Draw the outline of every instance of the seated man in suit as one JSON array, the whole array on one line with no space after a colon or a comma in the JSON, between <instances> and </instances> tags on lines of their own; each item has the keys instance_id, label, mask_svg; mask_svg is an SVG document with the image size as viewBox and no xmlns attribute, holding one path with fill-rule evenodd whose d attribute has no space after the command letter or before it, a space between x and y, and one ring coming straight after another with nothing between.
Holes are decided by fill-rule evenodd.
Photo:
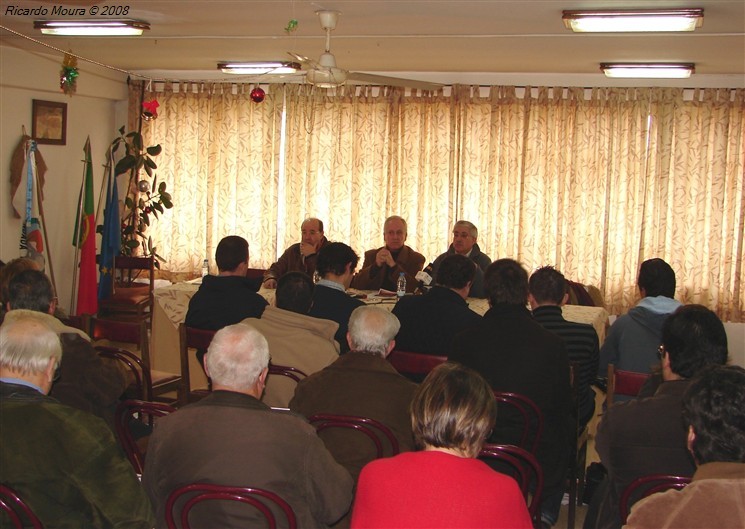
<instances>
[{"instance_id":1,"label":"seated man in suit","mask_svg":"<svg viewBox=\"0 0 745 529\"><path fill-rule=\"evenodd\" d=\"M483 286L483 273L491 262L490 257L481 252L479 245L477 244L478 230L474 224L468 221L460 220L455 223L453 230L453 239L452 243L446 252L438 256L432 264L432 276L436 277L440 266L444 259L448 256L457 254L466 256L474 262L477 266L473 281L467 297L471 297L482 298L486 297Z\"/></svg>"},{"instance_id":2,"label":"seated man in suit","mask_svg":"<svg viewBox=\"0 0 745 529\"><path fill-rule=\"evenodd\" d=\"M320 413L360 416L377 420L390 428L396 437L401 451L413 450L414 446L408 408L417 386L399 374L386 358L395 345L394 339L399 328L398 320L388 311L379 307L364 306L355 309L349 321L348 339L351 350L332 364L300 382L290 403L290 408L308 417ZM375 458L371 443L357 432L336 431L325 437L327 444L337 460L347 468L355 479L365 464Z\"/></svg>"},{"instance_id":3,"label":"seated man in suit","mask_svg":"<svg viewBox=\"0 0 745 529\"><path fill-rule=\"evenodd\" d=\"M561 307L566 304L568 298L567 283L562 273L549 265L535 271L529 278L529 299L534 319L548 330L560 336L564 341L570 362L577 362L578 372L574 375L578 377L577 391L579 427L581 431L595 412L595 394L591 386L597 371L599 344L597 333L591 325L567 321L563 318Z\"/></svg>"},{"instance_id":4,"label":"seated man in suit","mask_svg":"<svg viewBox=\"0 0 745 529\"><path fill-rule=\"evenodd\" d=\"M301 223L301 242L290 245L275 263L271 265L264 275L263 286L272 289L277 288L277 280L287 273L293 271L303 272L312 278L316 270L316 263L319 251L329 243L325 236L323 222L316 218L308 218Z\"/></svg>"},{"instance_id":5,"label":"seated man in suit","mask_svg":"<svg viewBox=\"0 0 745 529\"><path fill-rule=\"evenodd\" d=\"M57 369L64 360L63 349L56 331L48 326L51 316L34 310L13 310L0 328L0 462L2 483L10 486L23 498L45 527L119 527L151 529L154 520L150 504L131 466L116 443L111 431L101 419L83 411L67 406L48 396ZM0 513L0 526L5 527L5 517Z\"/></svg>"},{"instance_id":6,"label":"seated man in suit","mask_svg":"<svg viewBox=\"0 0 745 529\"><path fill-rule=\"evenodd\" d=\"M467 328L478 324L482 319L480 315L470 309L465 301L472 283L477 267L473 261L464 255L454 254L448 256L441 261L435 280L435 286L422 296L412 296L399 299L392 311L401 323L401 329L396 338L397 343L400 350L444 356L449 353L455 335Z\"/></svg>"},{"instance_id":7,"label":"seated man in suit","mask_svg":"<svg viewBox=\"0 0 745 529\"><path fill-rule=\"evenodd\" d=\"M687 448L694 458L697 467L690 484L682 490L650 495L633 506L627 525L631 529L687 529L705 527L732 528L745 526L745 507L742 502L745 497L745 370L739 366L723 366L705 370L696 380L692 381L684 396L682 414L687 430Z\"/></svg>"},{"instance_id":8,"label":"seated man in suit","mask_svg":"<svg viewBox=\"0 0 745 529\"><path fill-rule=\"evenodd\" d=\"M272 363L283 366L295 367L307 375L317 372L337 360L339 356L339 344L333 339L339 325L334 321L316 318L309 315L313 300L314 285L310 277L301 272L290 272L279 278L275 300L276 306L268 306L260 319L256 318L247 318L244 322L253 326L267 339L272 353ZM262 401L270 406L286 408L294 393L295 382L281 375L270 375Z\"/></svg>"},{"instance_id":9,"label":"seated man in suit","mask_svg":"<svg viewBox=\"0 0 745 529\"><path fill-rule=\"evenodd\" d=\"M274 492L290 504L297 518L297 527L320 528L332 524L346 513L351 503L353 482L347 471L335 461L316 434L315 429L295 414L272 410L259 400L266 383L270 351L267 341L253 326L242 323L226 327L216 333L205 357L205 369L213 381L213 391L209 396L159 420L149 442L142 482L155 507L157 528L164 529L166 499L173 490L183 485L197 482L260 488ZM265 525L257 510L238 503L213 502L191 512L191 527L257 527Z\"/></svg>"},{"instance_id":10,"label":"seated man in suit","mask_svg":"<svg viewBox=\"0 0 745 529\"><path fill-rule=\"evenodd\" d=\"M662 330L661 362L663 382L652 397L633 400L611 406L602 416L596 436L596 449L608 473L593 497L584 524L584 528L621 529L619 503L622 492L635 478L650 474L663 474L691 476L694 470L693 462L686 448L686 431L681 419L681 402L692 378L706 366L725 364L728 356L727 337L723 324L713 312L701 305L688 305L680 308L665 321Z\"/></svg>"},{"instance_id":11,"label":"seated man in suit","mask_svg":"<svg viewBox=\"0 0 745 529\"><path fill-rule=\"evenodd\" d=\"M407 223L401 216L392 216L387 218L384 224L384 234L385 247L366 251L362 268L355 276L351 284L352 288L363 290L372 290L385 289L391 291L396 291L396 284L400 274L403 273L407 283L407 292L413 292L417 285L416 273L422 270L425 260L424 256L416 252L411 248L404 244L407 237Z\"/></svg>"},{"instance_id":12,"label":"seated man in suit","mask_svg":"<svg viewBox=\"0 0 745 529\"><path fill-rule=\"evenodd\" d=\"M321 278L316 284L313 293L313 303L309 315L318 318L335 321L340 325L334 337L340 346L340 352L345 354L349 349L346 336L349 318L353 310L365 303L346 294L355 271L359 258L352 248L343 243L334 242L328 244L318 252L317 271Z\"/></svg>"},{"instance_id":13,"label":"seated man in suit","mask_svg":"<svg viewBox=\"0 0 745 529\"><path fill-rule=\"evenodd\" d=\"M541 504L541 517L544 523L550 526L555 524L558 518L571 451L570 440L574 438L571 432L569 364L563 340L534 321L526 306L528 298L528 274L519 263L511 259L499 259L487 267L484 281L490 307L478 325L462 332L455 337L449 359L475 369L488 381L494 390L521 394L532 400L543 413L544 427L536 455L544 471L544 492ZM502 444L517 444L523 423L514 411L506 410L500 414L490 441Z\"/></svg>"}]
</instances>

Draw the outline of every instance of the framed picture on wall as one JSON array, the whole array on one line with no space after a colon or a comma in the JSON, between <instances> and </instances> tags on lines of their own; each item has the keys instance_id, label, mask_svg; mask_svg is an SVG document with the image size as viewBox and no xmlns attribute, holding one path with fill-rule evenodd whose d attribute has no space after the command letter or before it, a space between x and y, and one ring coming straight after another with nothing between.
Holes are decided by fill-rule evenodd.
<instances>
[{"instance_id":1,"label":"framed picture on wall","mask_svg":"<svg viewBox=\"0 0 745 529\"><path fill-rule=\"evenodd\" d=\"M47 101L34 99L32 103L32 138L36 140L38 144L62 145L66 145L67 107L67 103Z\"/></svg>"}]
</instances>

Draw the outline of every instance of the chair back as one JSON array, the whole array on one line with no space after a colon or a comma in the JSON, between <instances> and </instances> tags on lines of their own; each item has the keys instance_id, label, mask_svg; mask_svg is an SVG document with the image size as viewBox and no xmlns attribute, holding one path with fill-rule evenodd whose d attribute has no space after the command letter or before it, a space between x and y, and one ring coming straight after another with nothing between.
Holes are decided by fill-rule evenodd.
<instances>
[{"instance_id":1,"label":"chair back","mask_svg":"<svg viewBox=\"0 0 745 529\"><path fill-rule=\"evenodd\" d=\"M133 436L130 424L132 420L139 420L145 424L151 426L156 418L165 416L176 411L172 406L162 403L149 402L141 400L131 399L118 403L115 413L115 431L120 444L138 476L142 474L144 469L145 455Z\"/></svg>"},{"instance_id":2,"label":"chair back","mask_svg":"<svg viewBox=\"0 0 745 529\"><path fill-rule=\"evenodd\" d=\"M185 399L189 402L198 400L204 396L205 390L194 391L191 389L189 359L189 348L207 350L214 336L217 331L200 329L188 327L182 322L179 326L179 344L181 371L181 376L183 380Z\"/></svg>"},{"instance_id":3,"label":"chair back","mask_svg":"<svg viewBox=\"0 0 745 529\"><path fill-rule=\"evenodd\" d=\"M166 524L169 529L190 529L189 516L191 509L196 505L205 501L223 500L236 501L253 507L263 515L270 529L274 529L278 526L276 512L282 512L286 519L288 529L296 529L297 525L295 513L289 504L278 495L270 491L253 487L239 487L200 483L183 486L173 491L169 496L166 503L165 512ZM180 507L180 516L175 511L176 504L182 498L186 499ZM180 520L180 526L176 522L176 518Z\"/></svg>"},{"instance_id":4,"label":"chair back","mask_svg":"<svg viewBox=\"0 0 745 529\"><path fill-rule=\"evenodd\" d=\"M495 398L497 402L497 406L506 405L517 411L522 420L522 432L519 444L520 447L534 454L535 454L542 435L544 421L542 412L532 400L525 396L515 393L494 391ZM498 421L500 415L498 411Z\"/></svg>"},{"instance_id":5,"label":"chair back","mask_svg":"<svg viewBox=\"0 0 745 529\"><path fill-rule=\"evenodd\" d=\"M399 373L406 375L418 375L422 378L438 365L447 361L447 357L420 353L411 352L395 349L388 355L387 359Z\"/></svg>"},{"instance_id":6,"label":"chair back","mask_svg":"<svg viewBox=\"0 0 745 529\"><path fill-rule=\"evenodd\" d=\"M681 490L691 481L691 477L657 474L643 476L636 479L627 486L622 493L619 504L620 514L622 523L626 524L627 518L630 512L630 508L636 501L655 493L671 489Z\"/></svg>"},{"instance_id":7,"label":"chair back","mask_svg":"<svg viewBox=\"0 0 745 529\"><path fill-rule=\"evenodd\" d=\"M369 438L375 446L376 452L376 458L380 458L385 457L386 453L390 456L399 454L399 446L398 441L393 433L387 426L380 422L370 418L356 416L329 414L316 414L309 417L308 420L316 429L319 434L327 429L340 428L355 430L361 433ZM387 441L387 446L384 445L384 440Z\"/></svg>"},{"instance_id":8,"label":"chair back","mask_svg":"<svg viewBox=\"0 0 745 529\"><path fill-rule=\"evenodd\" d=\"M146 319L152 312L155 275L154 256L130 256L116 255L113 261L113 279L111 283L111 290L108 297L100 300L99 305L99 313L116 313L135 314L138 319ZM142 275L147 279L147 283L138 282Z\"/></svg>"},{"instance_id":9,"label":"chair back","mask_svg":"<svg viewBox=\"0 0 745 529\"><path fill-rule=\"evenodd\" d=\"M615 369L614 364L608 364L608 377L606 397L606 407L610 407L614 402L614 396L617 395L636 397L644 384L651 375L648 373L641 373Z\"/></svg>"},{"instance_id":10,"label":"chair back","mask_svg":"<svg viewBox=\"0 0 745 529\"><path fill-rule=\"evenodd\" d=\"M289 378L296 382L298 382L307 376L304 372L294 367L290 366L284 366L270 363L268 367L268 374L273 375L271 374L277 375L284 376Z\"/></svg>"},{"instance_id":11,"label":"chair back","mask_svg":"<svg viewBox=\"0 0 745 529\"><path fill-rule=\"evenodd\" d=\"M5 513L10 520L14 529L21 529L31 527L35 529L42 529L42 523L29 507L19 496L14 489L4 484L0 484L0 512Z\"/></svg>"},{"instance_id":12,"label":"chair back","mask_svg":"<svg viewBox=\"0 0 745 529\"><path fill-rule=\"evenodd\" d=\"M535 456L526 450L513 445L500 445L486 443L478 455L479 459L497 461L505 465L499 465L501 469L516 480L525 499L531 518L535 521L540 521L540 508L543 486L543 471Z\"/></svg>"},{"instance_id":13,"label":"chair back","mask_svg":"<svg viewBox=\"0 0 745 529\"><path fill-rule=\"evenodd\" d=\"M131 377L131 382L130 386L134 387L134 397L143 400L152 400L152 381L149 369L147 369L140 358L131 352L125 349L110 346L94 345L94 348L99 356L112 359L122 364L129 373Z\"/></svg>"}]
</instances>

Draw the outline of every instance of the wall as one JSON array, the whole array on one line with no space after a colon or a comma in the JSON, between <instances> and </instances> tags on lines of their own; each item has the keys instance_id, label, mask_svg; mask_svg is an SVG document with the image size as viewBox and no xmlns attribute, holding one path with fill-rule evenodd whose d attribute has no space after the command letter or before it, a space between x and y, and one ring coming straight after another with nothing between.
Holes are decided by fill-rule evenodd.
<instances>
[{"instance_id":1,"label":"wall","mask_svg":"<svg viewBox=\"0 0 745 529\"><path fill-rule=\"evenodd\" d=\"M67 103L67 145L38 145L47 167L43 204L48 240L47 260L51 259L60 307L69 311L75 254L72 242L78 200L83 174L83 150L86 139L90 135L94 177L94 198L97 206L103 177L103 164L107 147L116 135L116 129L125 124L127 89L125 74L80 62L76 94L71 97L62 93L59 88L59 73L61 66L62 56L27 52L2 45L0 54L0 259L7 261L21 255L18 248L21 226L20 219L13 218L10 198L9 171L11 156L21 138L23 126L31 134L32 98Z\"/></svg>"}]
</instances>

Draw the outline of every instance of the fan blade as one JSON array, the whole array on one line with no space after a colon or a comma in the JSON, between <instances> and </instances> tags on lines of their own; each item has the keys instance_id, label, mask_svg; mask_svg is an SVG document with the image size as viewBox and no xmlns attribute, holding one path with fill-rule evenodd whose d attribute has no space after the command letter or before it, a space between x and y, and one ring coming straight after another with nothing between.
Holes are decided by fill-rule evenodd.
<instances>
[{"instance_id":1,"label":"fan blade","mask_svg":"<svg viewBox=\"0 0 745 529\"><path fill-rule=\"evenodd\" d=\"M349 72L347 79L349 81L370 84L388 86L393 86L409 88L432 91L439 89L444 85L437 83L379 75L360 72Z\"/></svg>"}]
</instances>

